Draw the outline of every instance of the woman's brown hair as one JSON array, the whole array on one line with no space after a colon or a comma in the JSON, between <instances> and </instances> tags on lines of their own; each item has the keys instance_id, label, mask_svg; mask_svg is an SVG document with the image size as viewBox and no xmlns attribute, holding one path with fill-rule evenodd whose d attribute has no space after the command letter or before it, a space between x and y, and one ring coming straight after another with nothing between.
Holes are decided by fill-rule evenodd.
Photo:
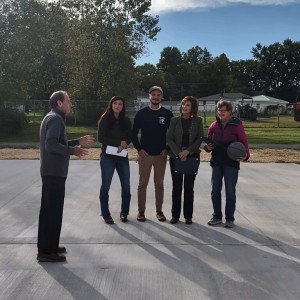
<instances>
[{"instance_id":1,"label":"woman's brown hair","mask_svg":"<svg viewBox=\"0 0 300 300\"><path fill-rule=\"evenodd\" d=\"M191 115L194 117L196 117L198 113L198 102L196 98L192 96L186 96L182 99L180 107L180 112L182 115L182 105L183 103L188 101L191 102Z\"/></svg>"}]
</instances>

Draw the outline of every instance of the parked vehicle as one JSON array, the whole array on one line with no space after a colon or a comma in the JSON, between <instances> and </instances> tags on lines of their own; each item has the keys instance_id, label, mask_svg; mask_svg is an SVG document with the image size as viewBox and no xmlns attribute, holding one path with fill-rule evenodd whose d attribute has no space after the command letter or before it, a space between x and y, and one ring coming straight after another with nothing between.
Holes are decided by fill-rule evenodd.
<instances>
[{"instance_id":1,"label":"parked vehicle","mask_svg":"<svg viewBox=\"0 0 300 300\"><path fill-rule=\"evenodd\" d=\"M295 121L300 121L300 102L295 103L293 104L294 118Z\"/></svg>"},{"instance_id":2,"label":"parked vehicle","mask_svg":"<svg viewBox=\"0 0 300 300\"><path fill-rule=\"evenodd\" d=\"M238 105L238 113L240 118L243 119L254 121L256 121L257 117L257 109L252 107L253 102L253 98L247 97L242 97L242 104L240 105ZM252 99L251 104L248 103L244 105L244 99Z\"/></svg>"}]
</instances>

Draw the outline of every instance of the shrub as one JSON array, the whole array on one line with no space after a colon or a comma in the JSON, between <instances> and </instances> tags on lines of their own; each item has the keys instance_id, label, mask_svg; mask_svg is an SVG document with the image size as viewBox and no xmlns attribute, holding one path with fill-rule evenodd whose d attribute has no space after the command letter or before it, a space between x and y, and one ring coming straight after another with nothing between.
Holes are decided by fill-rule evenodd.
<instances>
[{"instance_id":1,"label":"shrub","mask_svg":"<svg viewBox=\"0 0 300 300\"><path fill-rule=\"evenodd\" d=\"M279 114L277 113L281 114L285 114L286 112L286 108L282 105L270 105L266 106L266 107L264 111L264 114L267 115L273 116Z\"/></svg>"},{"instance_id":2,"label":"shrub","mask_svg":"<svg viewBox=\"0 0 300 300\"><path fill-rule=\"evenodd\" d=\"M9 107L0 107L0 135L2 136L15 135L20 133L24 127L28 125L29 121L27 117L24 112L21 112L17 109Z\"/></svg>"},{"instance_id":3,"label":"shrub","mask_svg":"<svg viewBox=\"0 0 300 300\"><path fill-rule=\"evenodd\" d=\"M73 109L73 114L67 116L67 124L69 125L74 124L72 125L87 126L96 126L98 120L100 116L103 112L105 110L107 103L95 102L89 102L77 101Z\"/></svg>"}]
</instances>

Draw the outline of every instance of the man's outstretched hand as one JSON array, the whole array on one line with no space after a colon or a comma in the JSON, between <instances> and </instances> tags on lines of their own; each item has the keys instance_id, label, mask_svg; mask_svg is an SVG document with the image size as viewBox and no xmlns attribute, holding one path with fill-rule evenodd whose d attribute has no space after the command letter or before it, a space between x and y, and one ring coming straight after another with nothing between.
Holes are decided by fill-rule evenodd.
<instances>
[{"instance_id":1,"label":"man's outstretched hand","mask_svg":"<svg viewBox=\"0 0 300 300\"><path fill-rule=\"evenodd\" d=\"M86 135L84 136L79 138L79 144L82 146L89 146L93 143L95 139L94 140L94 136L90 135Z\"/></svg>"},{"instance_id":2,"label":"man's outstretched hand","mask_svg":"<svg viewBox=\"0 0 300 300\"><path fill-rule=\"evenodd\" d=\"M81 146L75 146L74 149L74 155L80 158L82 158L88 154L88 150L80 147Z\"/></svg>"}]
</instances>

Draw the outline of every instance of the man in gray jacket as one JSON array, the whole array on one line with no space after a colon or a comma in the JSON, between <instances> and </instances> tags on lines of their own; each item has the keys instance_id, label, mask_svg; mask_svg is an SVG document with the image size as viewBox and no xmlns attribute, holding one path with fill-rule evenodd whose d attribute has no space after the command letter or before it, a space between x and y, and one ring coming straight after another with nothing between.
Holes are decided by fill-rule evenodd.
<instances>
[{"instance_id":1,"label":"man in gray jacket","mask_svg":"<svg viewBox=\"0 0 300 300\"><path fill-rule=\"evenodd\" d=\"M86 149L80 148L81 145L90 145L94 140L93 136L87 135L75 140L67 140L65 125L65 120L66 114L70 113L72 105L68 94L64 91L57 91L52 94L49 101L52 110L44 117L40 127L40 171L42 179L42 191L40 212L39 216L38 239L37 245L38 249L37 260L41 262L59 262L67 260L63 253L66 253L66 247L59 247L59 242L61 230L63 211L65 192L65 182L67 177L69 164L70 155L82 157L89 153Z\"/></svg>"}]
</instances>

